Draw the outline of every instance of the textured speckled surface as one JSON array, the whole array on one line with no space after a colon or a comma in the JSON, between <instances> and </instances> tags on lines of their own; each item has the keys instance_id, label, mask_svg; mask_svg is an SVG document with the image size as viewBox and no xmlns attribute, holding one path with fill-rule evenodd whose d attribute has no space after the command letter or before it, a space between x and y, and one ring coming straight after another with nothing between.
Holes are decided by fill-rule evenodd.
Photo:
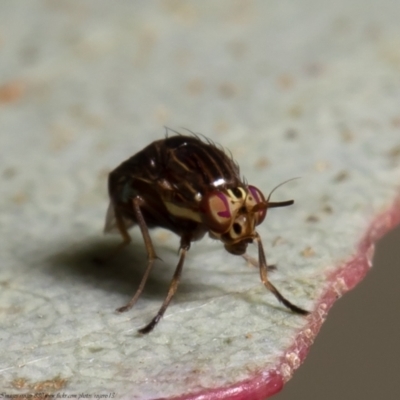
<instances>
[{"instance_id":1,"label":"textured speckled surface","mask_svg":"<svg viewBox=\"0 0 400 400\"><path fill-rule=\"evenodd\" d=\"M277 200L296 198L295 207L271 211L260 230L270 263L279 264L271 279L290 300L312 310L329 285L327 277L353 258L364 235L378 215L390 209L400 190L400 48L399 7L395 1L339 2L323 4L309 0L297 5L287 1L259 2L120 1L117 6L105 1L47 1L15 2L10 0L0 3L0 140L3 195L0 199L0 285L0 344L3 354L0 363L0 386L7 394L31 391L41 383L53 380L53 389L71 393L115 393L118 398L148 399L173 396L229 385L277 368L281 356L307 326L304 318L289 314L261 284L256 270L246 266L242 259L226 254L221 245L208 239L195 244L190 251L179 292L158 328L150 336L136 337L136 329L148 322L160 305L176 262L177 237L163 231L153 231L154 243L163 262L158 262L148 287L134 309L120 316L113 311L132 296L147 259L138 230L132 230L133 245L105 266L96 266L91 258L108 252L120 239L100 236L107 203L106 173L149 142L165 135L162 126L186 127L206 135L230 149L249 182L267 192L282 181L297 176L303 177L280 188L273 196Z\"/></svg>"}]
</instances>

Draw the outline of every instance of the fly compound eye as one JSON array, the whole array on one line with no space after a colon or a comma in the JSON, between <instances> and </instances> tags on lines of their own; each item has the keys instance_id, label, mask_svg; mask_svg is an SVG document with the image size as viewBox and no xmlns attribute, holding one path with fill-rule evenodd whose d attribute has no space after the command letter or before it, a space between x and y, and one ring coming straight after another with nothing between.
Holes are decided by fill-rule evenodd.
<instances>
[{"instance_id":1,"label":"fly compound eye","mask_svg":"<svg viewBox=\"0 0 400 400\"><path fill-rule=\"evenodd\" d=\"M218 233L222 233L226 232L229 228L231 224L232 220L232 211L230 199L227 195L220 191L215 191L210 193L203 197L201 204L201 208L203 212L202 218L204 223L208 226L210 230Z\"/></svg>"},{"instance_id":2,"label":"fly compound eye","mask_svg":"<svg viewBox=\"0 0 400 400\"><path fill-rule=\"evenodd\" d=\"M266 202L263 194L260 190L255 187L250 185L248 188L249 192L248 196L247 201L248 206L250 206L250 209L256 205L256 204L263 203L265 204ZM266 210L267 206L265 208L261 209L255 213L256 219L256 225L258 225L262 223L265 218L266 214Z\"/></svg>"}]
</instances>

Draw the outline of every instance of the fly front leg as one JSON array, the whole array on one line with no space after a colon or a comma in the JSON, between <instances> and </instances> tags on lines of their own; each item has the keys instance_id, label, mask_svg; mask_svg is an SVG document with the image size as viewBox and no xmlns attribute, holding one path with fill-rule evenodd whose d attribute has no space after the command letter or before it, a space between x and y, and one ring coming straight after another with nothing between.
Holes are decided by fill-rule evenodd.
<instances>
[{"instance_id":1,"label":"fly front leg","mask_svg":"<svg viewBox=\"0 0 400 400\"><path fill-rule=\"evenodd\" d=\"M278 290L268 279L267 273L268 269L267 263L260 236L256 233L255 241L257 242L258 246L259 264L260 272L260 276L263 283L265 287L273 293L279 301L292 311L296 313L308 316L309 312L295 305L285 298Z\"/></svg>"},{"instance_id":2,"label":"fly front leg","mask_svg":"<svg viewBox=\"0 0 400 400\"><path fill-rule=\"evenodd\" d=\"M145 245L147 253L147 266L138 288L136 292L130 301L126 305L121 307L116 310L118 312L124 312L130 310L134 305L137 301L141 294L144 288L151 271L154 264L154 261L158 258L155 252L149 232L148 228L140 208L142 201L140 197L135 197L132 201L136 221L140 228ZM124 237L120 227L121 222L124 227L125 231L129 238L129 242L131 240L129 235L120 217L120 222L116 213L117 225L121 233Z\"/></svg>"},{"instance_id":3,"label":"fly front leg","mask_svg":"<svg viewBox=\"0 0 400 400\"><path fill-rule=\"evenodd\" d=\"M138 330L139 333L144 334L151 332L159 321L163 315L171 301L177 290L181 275L183 267L186 254L190 247L190 240L182 238L180 246L180 257L171 282L168 291L167 295L161 307L154 318L151 321L151 322L144 327Z\"/></svg>"}]
</instances>

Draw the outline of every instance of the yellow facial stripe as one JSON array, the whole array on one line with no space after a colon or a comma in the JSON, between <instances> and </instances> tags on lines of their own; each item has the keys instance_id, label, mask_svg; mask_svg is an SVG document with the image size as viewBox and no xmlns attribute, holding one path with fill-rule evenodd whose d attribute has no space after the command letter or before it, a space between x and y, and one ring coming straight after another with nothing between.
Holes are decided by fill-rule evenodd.
<instances>
[{"instance_id":1,"label":"yellow facial stripe","mask_svg":"<svg viewBox=\"0 0 400 400\"><path fill-rule=\"evenodd\" d=\"M197 222L202 222L200 214L190 209L182 207L170 202L165 202L165 205L169 213L176 217L188 219Z\"/></svg>"},{"instance_id":2,"label":"yellow facial stripe","mask_svg":"<svg viewBox=\"0 0 400 400\"><path fill-rule=\"evenodd\" d=\"M243 202L246 197L247 193L246 192L243 188L239 187L235 188L236 192L237 190L239 191L241 195L238 196L234 194L233 190L229 189L227 191L229 197L232 201L236 202L238 201Z\"/></svg>"}]
</instances>

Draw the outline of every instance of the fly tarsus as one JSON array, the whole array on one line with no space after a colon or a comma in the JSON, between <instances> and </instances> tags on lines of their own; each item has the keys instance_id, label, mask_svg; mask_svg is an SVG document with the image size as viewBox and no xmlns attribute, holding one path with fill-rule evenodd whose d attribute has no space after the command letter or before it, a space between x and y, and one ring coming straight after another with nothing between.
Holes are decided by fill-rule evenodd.
<instances>
[{"instance_id":1,"label":"fly tarsus","mask_svg":"<svg viewBox=\"0 0 400 400\"><path fill-rule=\"evenodd\" d=\"M169 287L167 295L161 307L155 316L149 324L137 331L142 334L146 334L152 331L163 315L169 304L175 294L177 290L181 275L183 267L186 254L190 246L190 240L186 240L182 238L181 240L180 255L179 261L176 268L172 279Z\"/></svg>"}]
</instances>

